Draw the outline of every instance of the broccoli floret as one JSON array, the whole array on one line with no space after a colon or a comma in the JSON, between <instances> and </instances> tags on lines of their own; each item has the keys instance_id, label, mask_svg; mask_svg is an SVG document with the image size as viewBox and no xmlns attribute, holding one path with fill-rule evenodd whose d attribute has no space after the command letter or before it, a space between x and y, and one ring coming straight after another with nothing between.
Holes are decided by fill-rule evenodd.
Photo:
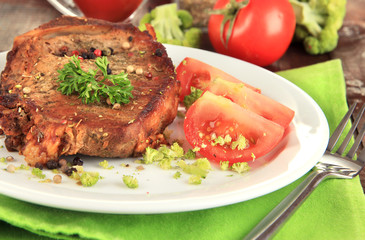
<instances>
[{"instance_id":1,"label":"broccoli floret","mask_svg":"<svg viewBox=\"0 0 365 240\"><path fill-rule=\"evenodd\" d=\"M159 42L175 45L182 45L182 41L177 39L169 39L167 40L163 40ZM157 39L159 39L158 36Z\"/></svg>"},{"instance_id":2,"label":"broccoli floret","mask_svg":"<svg viewBox=\"0 0 365 240\"><path fill-rule=\"evenodd\" d=\"M128 175L124 175L123 177L123 181L125 185L129 188L136 189L134 188L138 188L139 184L138 186L138 181L135 177Z\"/></svg>"},{"instance_id":3,"label":"broccoli floret","mask_svg":"<svg viewBox=\"0 0 365 240\"><path fill-rule=\"evenodd\" d=\"M296 17L296 27L294 40L302 41L307 52L314 55L326 53L335 49L338 43L338 31L342 26L344 17L346 13L346 0L289 0L294 10Z\"/></svg>"},{"instance_id":4,"label":"broccoli floret","mask_svg":"<svg viewBox=\"0 0 365 240\"><path fill-rule=\"evenodd\" d=\"M139 24L140 26L145 28L145 23L150 23L152 18L151 13L146 13L140 20ZM144 28L143 30L145 30Z\"/></svg>"},{"instance_id":5,"label":"broccoli floret","mask_svg":"<svg viewBox=\"0 0 365 240\"><path fill-rule=\"evenodd\" d=\"M200 43L201 30L197 28L192 28L193 18L189 11L183 10L177 10L177 3L171 3L158 6L149 13L145 14L141 19L139 23L139 29L142 31L146 30L145 24L148 23L153 27L156 34L156 37L159 42L177 45L182 45L192 47L199 47Z\"/></svg>"},{"instance_id":6,"label":"broccoli floret","mask_svg":"<svg viewBox=\"0 0 365 240\"><path fill-rule=\"evenodd\" d=\"M185 29L191 28L193 24L193 18L189 11L181 9L177 11L177 15L181 21L182 23L182 28Z\"/></svg>"},{"instance_id":7,"label":"broccoli floret","mask_svg":"<svg viewBox=\"0 0 365 240\"><path fill-rule=\"evenodd\" d=\"M185 38L182 42L183 46L192 47L199 47L200 45L200 41L202 33L201 29L193 27L193 28L188 29L185 33Z\"/></svg>"},{"instance_id":8,"label":"broccoli floret","mask_svg":"<svg viewBox=\"0 0 365 240\"><path fill-rule=\"evenodd\" d=\"M81 176L80 177L80 181L84 187L90 187L96 184L100 178L99 173L97 172L83 172Z\"/></svg>"}]
</instances>

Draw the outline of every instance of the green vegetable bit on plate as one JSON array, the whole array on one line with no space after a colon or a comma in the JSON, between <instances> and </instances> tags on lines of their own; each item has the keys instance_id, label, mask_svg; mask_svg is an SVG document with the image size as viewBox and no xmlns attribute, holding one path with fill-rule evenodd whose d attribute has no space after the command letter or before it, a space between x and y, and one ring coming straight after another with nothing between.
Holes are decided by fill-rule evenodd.
<instances>
[{"instance_id":1,"label":"green vegetable bit on plate","mask_svg":"<svg viewBox=\"0 0 365 240\"><path fill-rule=\"evenodd\" d=\"M102 168L110 170L114 168L114 166L109 165L109 162L107 160L103 160L105 161L99 162L99 166L103 167Z\"/></svg>"},{"instance_id":2,"label":"green vegetable bit on plate","mask_svg":"<svg viewBox=\"0 0 365 240\"><path fill-rule=\"evenodd\" d=\"M138 180L134 177L130 175L124 175L123 177L123 181L125 185L129 188L133 188L132 189L138 188L139 184L138 186Z\"/></svg>"},{"instance_id":3,"label":"green vegetable bit on plate","mask_svg":"<svg viewBox=\"0 0 365 240\"><path fill-rule=\"evenodd\" d=\"M90 187L96 184L100 178L99 173L97 172L83 172L79 179L82 185L86 187Z\"/></svg>"},{"instance_id":4,"label":"green vegetable bit on plate","mask_svg":"<svg viewBox=\"0 0 365 240\"><path fill-rule=\"evenodd\" d=\"M202 90L194 87L191 87L191 92L190 94L185 96L183 102L183 103L187 110L198 98L200 98L203 92Z\"/></svg>"},{"instance_id":5,"label":"green vegetable bit on plate","mask_svg":"<svg viewBox=\"0 0 365 240\"><path fill-rule=\"evenodd\" d=\"M38 168L33 168L32 170L32 174L37 177L41 179L43 179L47 176L44 174L43 174L42 170Z\"/></svg>"},{"instance_id":6,"label":"green vegetable bit on plate","mask_svg":"<svg viewBox=\"0 0 365 240\"><path fill-rule=\"evenodd\" d=\"M241 174L242 173L248 172L251 169L247 162L236 162L238 163L234 163L232 166L232 170L237 172Z\"/></svg>"}]
</instances>

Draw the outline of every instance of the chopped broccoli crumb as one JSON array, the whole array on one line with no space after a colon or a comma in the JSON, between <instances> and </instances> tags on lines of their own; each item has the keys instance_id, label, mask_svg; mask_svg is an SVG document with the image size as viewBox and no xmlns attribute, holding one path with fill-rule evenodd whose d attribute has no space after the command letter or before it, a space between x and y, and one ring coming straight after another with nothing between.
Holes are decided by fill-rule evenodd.
<instances>
[{"instance_id":1,"label":"chopped broccoli crumb","mask_svg":"<svg viewBox=\"0 0 365 240\"><path fill-rule=\"evenodd\" d=\"M196 153L191 149L190 149L184 154L183 158L186 159L195 159L196 157Z\"/></svg>"},{"instance_id":2,"label":"chopped broccoli crumb","mask_svg":"<svg viewBox=\"0 0 365 240\"><path fill-rule=\"evenodd\" d=\"M206 158L200 158L196 160L193 164L193 165L205 170L209 170L213 169L211 167L211 165L208 159Z\"/></svg>"},{"instance_id":3,"label":"chopped broccoli crumb","mask_svg":"<svg viewBox=\"0 0 365 240\"><path fill-rule=\"evenodd\" d=\"M80 174L76 171L72 171L71 176L70 174L70 178L77 180L80 180Z\"/></svg>"},{"instance_id":4,"label":"chopped broccoli crumb","mask_svg":"<svg viewBox=\"0 0 365 240\"><path fill-rule=\"evenodd\" d=\"M144 155L143 158L142 162L145 164L152 164L154 162L160 161L162 160L164 156L163 153L162 153L156 149L150 148L152 147L147 147Z\"/></svg>"},{"instance_id":5,"label":"chopped broccoli crumb","mask_svg":"<svg viewBox=\"0 0 365 240\"><path fill-rule=\"evenodd\" d=\"M184 156L184 151L182 147L176 142L174 142L171 147L171 149L174 153L176 158L179 158Z\"/></svg>"},{"instance_id":6,"label":"chopped broccoli crumb","mask_svg":"<svg viewBox=\"0 0 365 240\"><path fill-rule=\"evenodd\" d=\"M213 139L212 146L214 146L218 145L223 146L225 143L224 138L221 136L217 136L219 137L216 137Z\"/></svg>"},{"instance_id":7,"label":"chopped broccoli crumb","mask_svg":"<svg viewBox=\"0 0 365 240\"><path fill-rule=\"evenodd\" d=\"M107 160L103 160L105 161L99 162L99 166L104 167L102 168L110 170L114 168L114 166L109 166L109 164Z\"/></svg>"},{"instance_id":8,"label":"chopped broccoli crumb","mask_svg":"<svg viewBox=\"0 0 365 240\"><path fill-rule=\"evenodd\" d=\"M165 158L163 159L159 162L159 165L162 169L167 170L172 168L171 164L171 160L173 159Z\"/></svg>"},{"instance_id":9,"label":"chopped broccoli crumb","mask_svg":"<svg viewBox=\"0 0 365 240\"><path fill-rule=\"evenodd\" d=\"M193 147L195 148L191 150L194 152L198 152L202 149L199 147Z\"/></svg>"},{"instance_id":10,"label":"chopped broccoli crumb","mask_svg":"<svg viewBox=\"0 0 365 240\"><path fill-rule=\"evenodd\" d=\"M129 167L129 164L121 163L120 166L123 167Z\"/></svg>"},{"instance_id":11,"label":"chopped broccoli crumb","mask_svg":"<svg viewBox=\"0 0 365 240\"><path fill-rule=\"evenodd\" d=\"M248 172L251 169L247 162L236 162L238 163L234 163L232 166L232 170L237 172L240 173Z\"/></svg>"},{"instance_id":12,"label":"chopped broccoli crumb","mask_svg":"<svg viewBox=\"0 0 365 240\"><path fill-rule=\"evenodd\" d=\"M237 140L232 142L231 147L234 151L237 147L238 150L245 150L243 149L247 148L248 144L249 144L247 139L244 136L240 135L239 136Z\"/></svg>"},{"instance_id":13,"label":"chopped broccoli crumb","mask_svg":"<svg viewBox=\"0 0 365 240\"><path fill-rule=\"evenodd\" d=\"M31 168L29 166L22 164L16 169L19 170L28 170Z\"/></svg>"},{"instance_id":14,"label":"chopped broccoli crumb","mask_svg":"<svg viewBox=\"0 0 365 240\"><path fill-rule=\"evenodd\" d=\"M177 162L177 165L185 172L189 174L195 175L199 176L203 178L207 178L206 177L210 168L211 170L209 161L208 160L209 165L204 161L206 160L198 161L198 160L196 161L192 164L188 164L183 160L181 160Z\"/></svg>"},{"instance_id":15,"label":"chopped broccoli crumb","mask_svg":"<svg viewBox=\"0 0 365 240\"><path fill-rule=\"evenodd\" d=\"M80 181L84 187L90 187L96 184L100 178L99 173L97 172L83 172L81 176L80 177Z\"/></svg>"},{"instance_id":16,"label":"chopped broccoli crumb","mask_svg":"<svg viewBox=\"0 0 365 240\"><path fill-rule=\"evenodd\" d=\"M134 188L138 188L138 181L135 177L128 175L124 175L123 177L123 181L125 185L129 188L136 189Z\"/></svg>"},{"instance_id":17,"label":"chopped broccoli crumb","mask_svg":"<svg viewBox=\"0 0 365 240\"><path fill-rule=\"evenodd\" d=\"M190 183L188 184L193 184L197 185L201 184L201 180L202 182L201 176L197 175L192 175L191 177L190 175L188 182Z\"/></svg>"},{"instance_id":18,"label":"chopped broccoli crumb","mask_svg":"<svg viewBox=\"0 0 365 240\"><path fill-rule=\"evenodd\" d=\"M176 179L177 179L181 177L181 173L178 171L172 176Z\"/></svg>"},{"instance_id":19,"label":"chopped broccoli crumb","mask_svg":"<svg viewBox=\"0 0 365 240\"><path fill-rule=\"evenodd\" d=\"M178 157L176 153L173 151L171 147L169 148L168 146L164 145L162 145L158 150L159 152L163 154L163 158L173 159L177 157Z\"/></svg>"},{"instance_id":20,"label":"chopped broccoli crumb","mask_svg":"<svg viewBox=\"0 0 365 240\"><path fill-rule=\"evenodd\" d=\"M37 177L41 179L43 179L47 176L44 174L43 174L42 170L38 168L33 168L32 170L32 174Z\"/></svg>"},{"instance_id":21,"label":"chopped broccoli crumb","mask_svg":"<svg viewBox=\"0 0 365 240\"><path fill-rule=\"evenodd\" d=\"M225 171L229 169L229 161L220 161L220 168Z\"/></svg>"},{"instance_id":22,"label":"chopped broccoli crumb","mask_svg":"<svg viewBox=\"0 0 365 240\"><path fill-rule=\"evenodd\" d=\"M184 105L186 109L190 108L191 105L202 95L203 91L200 89L193 87L191 87L191 92L190 94L185 96L183 102Z\"/></svg>"}]
</instances>

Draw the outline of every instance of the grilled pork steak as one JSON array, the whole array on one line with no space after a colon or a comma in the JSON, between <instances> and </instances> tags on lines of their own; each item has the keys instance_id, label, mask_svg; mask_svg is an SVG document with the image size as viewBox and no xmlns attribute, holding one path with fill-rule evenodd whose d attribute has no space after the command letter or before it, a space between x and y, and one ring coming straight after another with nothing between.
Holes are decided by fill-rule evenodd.
<instances>
[{"instance_id":1,"label":"grilled pork steak","mask_svg":"<svg viewBox=\"0 0 365 240\"><path fill-rule=\"evenodd\" d=\"M0 125L6 135L5 143L8 150L17 151L25 156L25 160L33 167L37 162L44 164L48 161L57 159L62 155L81 154L104 157L124 157L135 156L143 153L146 147L163 141L162 132L176 117L180 86L175 77L174 67L163 46L157 42L146 32L141 32L132 25L111 23L99 20L69 17L62 17L43 25L36 29L18 37L14 41L13 49L8 53L6 66L1 76L0 97ZM113 105L106 99L102 99L100 103L84 104L77 94L66 96L59 91L58 72L69 61L69 57L77 51L84 57L80 64L86 72L89 68L95 69L93 49L102 50L103 55L107 55L110 70L114 75L125 71L134 88L132 92L134 97L129 104Z\"/></svg>"}]
</instances>

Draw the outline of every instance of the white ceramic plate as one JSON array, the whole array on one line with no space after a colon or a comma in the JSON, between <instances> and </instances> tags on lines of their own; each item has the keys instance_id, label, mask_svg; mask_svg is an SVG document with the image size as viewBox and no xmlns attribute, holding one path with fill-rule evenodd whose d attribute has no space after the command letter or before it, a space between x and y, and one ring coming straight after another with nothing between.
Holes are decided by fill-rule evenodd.
<instances>
[{"instance_id":1,"label":"white ceramic plate","mask_svg":"<svg viewBox=\"0 0 365 240\"><path fill-rule=\"evenodd\" d=\"M188 175L183 173L180 179L172 178L176 170L163 170L155 165L142 165L145 169L137 172L136 167L140 165L134 162L135 159L108 159L109 163L115 167L111 170L104 170L97 164L104 159L99 158L83 157L85 171L98 171L104 178L91 188L83 187L76 184L74 180L70 179L64 175L62 184L46 183L40 183L38 179L32 176L30 171L19 170L12 174L1 169L6 169L7 163L0 163L0 193L18 199L38 204L59 208L83 211L110 213L139 214L178 212L211 208L235 203L255 198L270 193L287 185L299 178L311 169L323 154L328 140L329 133L327 121L319 106L303 91L288 81L269 71L239 60L207 51L176 46L166 45L169 54L176 65L186 56L196 58L224 70L229 73L246 82L262 89L262 93L288 106L296 112L294 119L280 144L270 153L266 156L256 160L251 171L244 175L220 170L216 166L208 175L201 185L191 185L187 183ZM128 189L122 182L122 176L132 174L139 180L139 189ZM22 157L15 153L10 153L4 148L0 148L0 157L12 156L16 159L12 164L19 166L24 162ZM183 135L182 120L177 119L169 128L177 135ZM5 53L0 53L0 69L3 69L5 62ZM46 177L52 179L54 173L45 169ZM120 163L130 163L130 168L122 167ZM0 145L4 144L2 139Z\"/></svg>"}]
</instances>

